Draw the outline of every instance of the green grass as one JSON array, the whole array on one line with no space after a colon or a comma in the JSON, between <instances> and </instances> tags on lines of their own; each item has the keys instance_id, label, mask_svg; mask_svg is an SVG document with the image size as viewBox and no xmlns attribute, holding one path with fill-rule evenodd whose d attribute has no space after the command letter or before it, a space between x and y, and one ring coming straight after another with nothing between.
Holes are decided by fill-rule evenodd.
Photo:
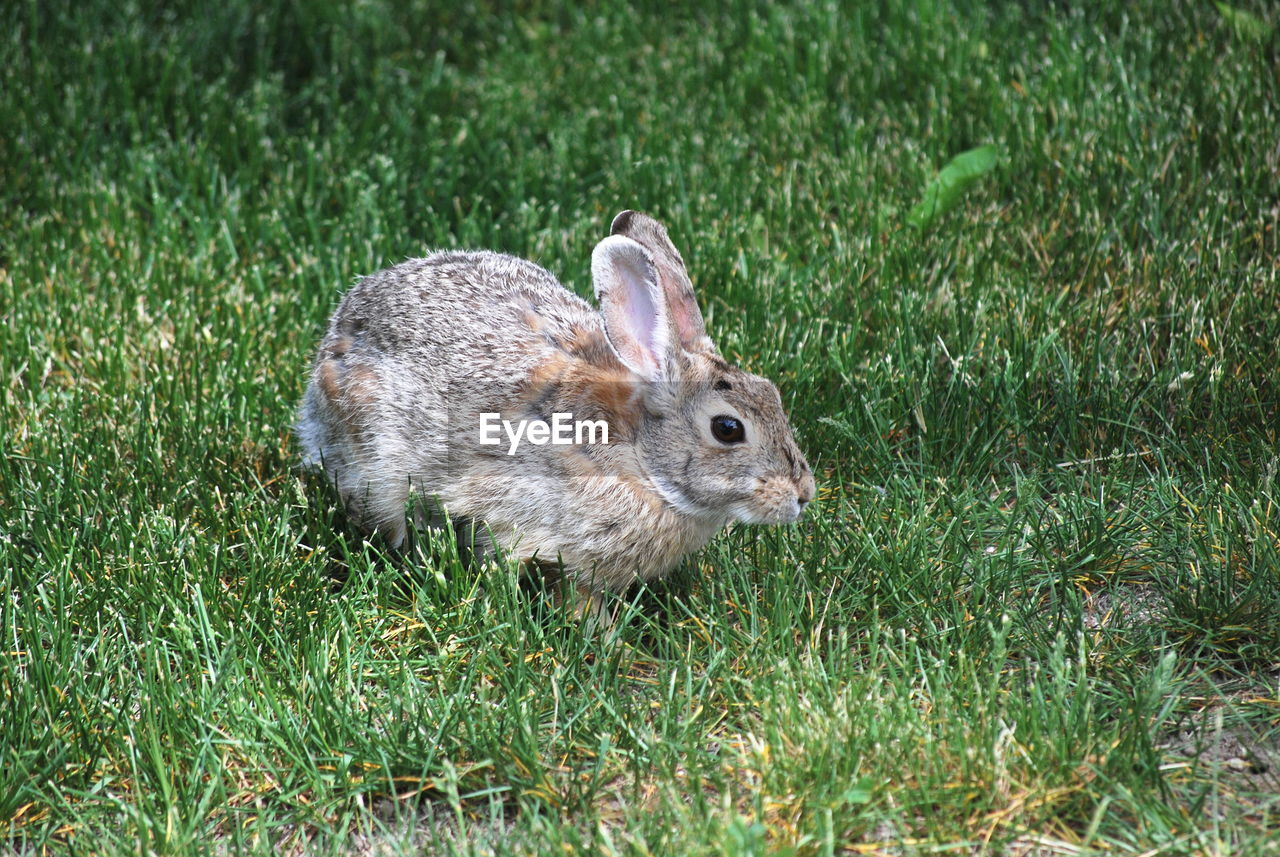
<instances>
[{"instance_id":1,"label":"green grass","mask_svg":"<svg viewBox=\"0 0 1280 857\"><path fill-rule=\"evenodd\" d=\"M1211 3L986 4L918 2L670 9L664 4L291 2L263 12L240 0L160 4L28 1L0 9L0 636L0 847L22 854L352 853L509 854L1275 854L1280 836L1280 240L1280 40L1275 6L1240 0L1246 28ZM509 568L470 569L442 537L404 564L348 527L320 482L298 473L289 427L325 317L355 277L433 247L493 247L535 259L586 295L591 247L628 206L662 217L686 256L713 334L728 357L777 380L820 484L820 499L797 527L730 530L663 584L631 594L616 646L586 634ZM906 219L952 156L990 143L1000 163L922 231Z\"/></svg>"}]
</instances>

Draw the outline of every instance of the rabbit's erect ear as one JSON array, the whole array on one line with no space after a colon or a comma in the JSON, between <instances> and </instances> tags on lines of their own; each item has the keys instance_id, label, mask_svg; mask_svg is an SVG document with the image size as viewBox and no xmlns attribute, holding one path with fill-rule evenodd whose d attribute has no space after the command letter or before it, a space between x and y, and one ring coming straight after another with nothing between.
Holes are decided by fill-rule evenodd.
<instances>
[{"instance_id":1,"label":"rabbit's erect ear","mask_svg":"<svg viewBox=\"0 0 1280 857\"><path fill-rule=\"evenodd\" d=\"M704 321L694 295L693 288L681 256L671 241L665 228L660 222L640 212L627 210L622 212L615 217L611 226L611 234L629 237L647 249L654 260L659 282L664 295L670 323L676 339L684 350L716 353L715 346L706 335Z\"/></svg>"},{"instance_id":2,"label":"rabbit's erect ear","mask_svg":"<svg viewBox=\"0 0 1280 857\"><path fill-rule=\"evenodd\" d=\"M619 357L629 368L648 381L666 378L670 349L670 329L663 292L659 285L654 260L645 248L627 236L613 235L599 242L592 254L592 272L595 290L604 320L608 340Z\"/></svg>"}]
</instances>

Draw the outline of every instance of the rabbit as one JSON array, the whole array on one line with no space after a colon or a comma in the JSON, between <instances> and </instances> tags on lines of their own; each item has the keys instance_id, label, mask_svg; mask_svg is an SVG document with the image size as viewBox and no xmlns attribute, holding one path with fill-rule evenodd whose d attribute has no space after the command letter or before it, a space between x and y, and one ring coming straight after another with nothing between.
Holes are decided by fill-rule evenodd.
<instances>
[{"instance_id":1,"label":"rabbit","mask_svg":"<svg viewBox=\"0 0 1280 857\"><path fill-rule=\"evenodd\" d=\"M318 349L296 424L304 465L322 471L335 486L351 520L397 549L405 542L410 493L436 501L451 518L483 524L492 548L530 564L559 569L598 613L606 595L664 575L733 521L768 524L796 522L815 495L815 477L795 441L777 389L770 381L727 364L708 335L682 258L660 222L640 212L622 211L592 253L591 270L599 312L531 261L490 251L433 253L364 277L341 299ZM580 444L535 443L493 443L498 419L553 422L557 413L608 427Z\"/></svg>"}]
</instances>

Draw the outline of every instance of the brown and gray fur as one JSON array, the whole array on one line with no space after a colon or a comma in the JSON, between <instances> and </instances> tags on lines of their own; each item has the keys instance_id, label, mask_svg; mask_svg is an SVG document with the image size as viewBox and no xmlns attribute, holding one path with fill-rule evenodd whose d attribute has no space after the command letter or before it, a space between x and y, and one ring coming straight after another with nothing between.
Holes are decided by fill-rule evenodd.
<instances>
[{"instance_id":1,"label":"brown and gray fur","mask_svg":"<svg viewBox=\"0 0 1280 857\"><path fill-rule=\"evenodd\" d=\"M325 471L355 523L398 547L406 537L406 504L412 491L436 499L453 518L482 522L496 545L519 559L561 564L578 588L598 600L599 593L663 575L732 521L780 524L796 520L816 492L813 474L796 444L774 384L726 364L707 335L684 264L660 222L627 210L593 252L592 271L599 312L564 288L551 274L531 262L492 252L440 252L364 277L341 301L321 342L296 426L305 464ZM550 419L556 411L609 422L609 444L566 446L522 444L512 457L507 444L479 445L480 413L499 411L504 419ZM710 419L718 414L738 418L745 426L746 442L725 445L711 434Z\"/></svg>"}]
</instances>

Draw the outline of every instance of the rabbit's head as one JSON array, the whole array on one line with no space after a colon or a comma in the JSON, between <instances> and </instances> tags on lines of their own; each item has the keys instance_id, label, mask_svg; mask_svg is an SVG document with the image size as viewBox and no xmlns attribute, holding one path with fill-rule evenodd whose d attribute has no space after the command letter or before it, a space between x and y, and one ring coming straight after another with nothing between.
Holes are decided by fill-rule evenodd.
<instances>
[{"instance_id":1,"label":"rabbit's head","mask_svg":"<svg viewBox=\"0 0 1280 857\"><path fill-rule=\"evenodd\" d=\"M615 217L610 236L599 243L593 252L592 273L609 343L619 360L639 379L638 392L642 413L635 430L637 462L668 503L686 514L701 518L772 524L796 521L815 494L815 479L795 441L777 389L769 380L737 369L722 359L708 336L682 259L661 224L644 214L627 210Z\"/></svg>"}]
</instances>

